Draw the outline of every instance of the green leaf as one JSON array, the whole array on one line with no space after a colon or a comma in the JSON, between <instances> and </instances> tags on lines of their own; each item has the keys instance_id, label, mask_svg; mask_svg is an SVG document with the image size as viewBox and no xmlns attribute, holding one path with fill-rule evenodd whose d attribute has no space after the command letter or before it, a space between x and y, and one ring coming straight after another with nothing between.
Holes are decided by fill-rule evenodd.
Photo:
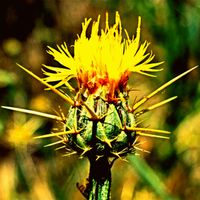
<instances>
[{"instance_id":1,"label":"green leaf","mask_svg":"<svg viewBox=\"0 0 200 200\"><path fill-rule=\"evenodd\" d=\"M143 159L138 156L134 156L132 155L127 157L131 165L135 170L137 173L146 184L150 186L155 193L163 200L175 200L175 198L170 196L167 192L164 184L163 183L153 170Z\"/></svg>"}]
</instances>

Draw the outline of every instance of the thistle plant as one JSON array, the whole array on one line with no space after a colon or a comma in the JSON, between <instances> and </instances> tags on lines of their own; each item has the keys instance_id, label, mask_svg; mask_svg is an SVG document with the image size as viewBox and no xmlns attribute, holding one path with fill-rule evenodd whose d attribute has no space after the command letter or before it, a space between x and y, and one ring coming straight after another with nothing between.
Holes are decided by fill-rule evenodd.
<instances>
[{"instance_id":1,"label":"thistle plant","mask_svg":"<svg viewBox=\"0 0 200 200\"><path fill-rule=\"evenodd\" d=\"M135 154L138 147L137 143L139 136L144 136L168 139L170 132L168 131L142 127L138 121L138 117L145 113L161 106L177 98L177 96L172 97L145 108L141 107L150 99L166 88L174 82L190 72L197 67L192 68L169 81L158 88L146 96L140 99L130 106L128 81L130 76L135 73L138 73L146 76L155 77L155 73L163 70L157 67L164 62L152 62L155 56L151 53L147 53L149 42L140 43L140 37L141 19L139 16L137 29L135 37L130 38L128 32L122 29L121 20L117 11L114 25L110 27L107 13L104 30L99 28L100 16L92 24L91 32L89 38L87 35L88 27L91 23L91 19L86 19L82 24L82 31L73 45L74 50L73 57L65 43L56 48L48 47L48 53L63 67L58 67L43 65L43 71L46 78L41 78L22 66L17 65L59 96L70 106L68 113L60 116L19 108L3 106L5 108L21 112L47 117L60 122L64 126L62 131L34 137L38 138L56 137L58 141L52 143L47 146L56 146L60 144L66 148L66 155L76 154L82 157L88 158L90 165L90 170L87 187L77 184L78 187L86 198L90 200L105 200L110 199L111 179L111 168L115 160L119 158L124 158L129 154ZM68 92L63 92L66 87ZM125 37L121 36L125 33Z\"/></svg>"}]
</instances>

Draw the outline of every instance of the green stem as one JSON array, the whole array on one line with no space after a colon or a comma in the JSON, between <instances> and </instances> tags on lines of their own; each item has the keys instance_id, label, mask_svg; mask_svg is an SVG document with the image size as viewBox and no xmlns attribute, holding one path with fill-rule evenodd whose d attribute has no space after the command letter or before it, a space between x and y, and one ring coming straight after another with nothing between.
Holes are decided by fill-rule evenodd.
<instances>
[{"instance_id":1,"label":"green stem","mask_svg":"<svg viewBox=\"0 0 200 200\"><path fill-rule=\"evenodd\" d=\"M109 200L110 198L111 180L111 166L108 161L108 158L104 156L97 159L97 160L94 158L89 158L90 162L90 167L89 184L89 188L88 200Z\"/></svg>"}]
</instances>

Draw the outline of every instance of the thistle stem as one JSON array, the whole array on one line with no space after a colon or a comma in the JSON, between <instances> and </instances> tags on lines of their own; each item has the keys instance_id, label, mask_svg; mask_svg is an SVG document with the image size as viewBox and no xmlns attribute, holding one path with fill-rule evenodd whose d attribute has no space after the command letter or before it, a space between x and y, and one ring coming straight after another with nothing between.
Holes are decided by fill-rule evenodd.
<instances>
[{"instance_id":1,"label":"thistle stem","mask_svg":"<svg viewBox=\"0 0 200 200\"><path fill-rule=\"evenodd\" d=\"M88 200L109 200L110 198L111 180L111 165L110 165L107 157L105 156L104 156L97 159L93 157L91 158L89 158L90 162L90 166L89 183L89 187Z\"/></svg>"}]
</instances>

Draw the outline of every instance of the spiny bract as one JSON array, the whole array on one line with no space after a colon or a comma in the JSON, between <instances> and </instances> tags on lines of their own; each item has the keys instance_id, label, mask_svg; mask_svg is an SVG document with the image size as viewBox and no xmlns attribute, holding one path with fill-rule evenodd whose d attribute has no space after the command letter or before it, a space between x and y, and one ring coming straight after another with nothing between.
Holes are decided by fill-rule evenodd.
<instances>
[{"instance_id":1,"label":"spiny bract","mask_svg":"<svg viewBox=\"0 0 200 200\"><path fill-rule=\"evenodd\" d=\"M72 148L80 154L84 154L88 155L92 153L97 156L121 156L133 150L133 143L136 137L135 131L131 131L126 128L127 126L131 128L136 126L134 114L128 111L127 101L123 97L115 103L109 103L100 96L93 95L89 95L85 102L87 106L93 109L98 118L93 118L85 107L70 107L69 114L66 125L66 129L69 130L74 129L76 126L79 131L77 134L68 134L67 136L68 142L71 148Z\"/></svg>"}]
</instances>

